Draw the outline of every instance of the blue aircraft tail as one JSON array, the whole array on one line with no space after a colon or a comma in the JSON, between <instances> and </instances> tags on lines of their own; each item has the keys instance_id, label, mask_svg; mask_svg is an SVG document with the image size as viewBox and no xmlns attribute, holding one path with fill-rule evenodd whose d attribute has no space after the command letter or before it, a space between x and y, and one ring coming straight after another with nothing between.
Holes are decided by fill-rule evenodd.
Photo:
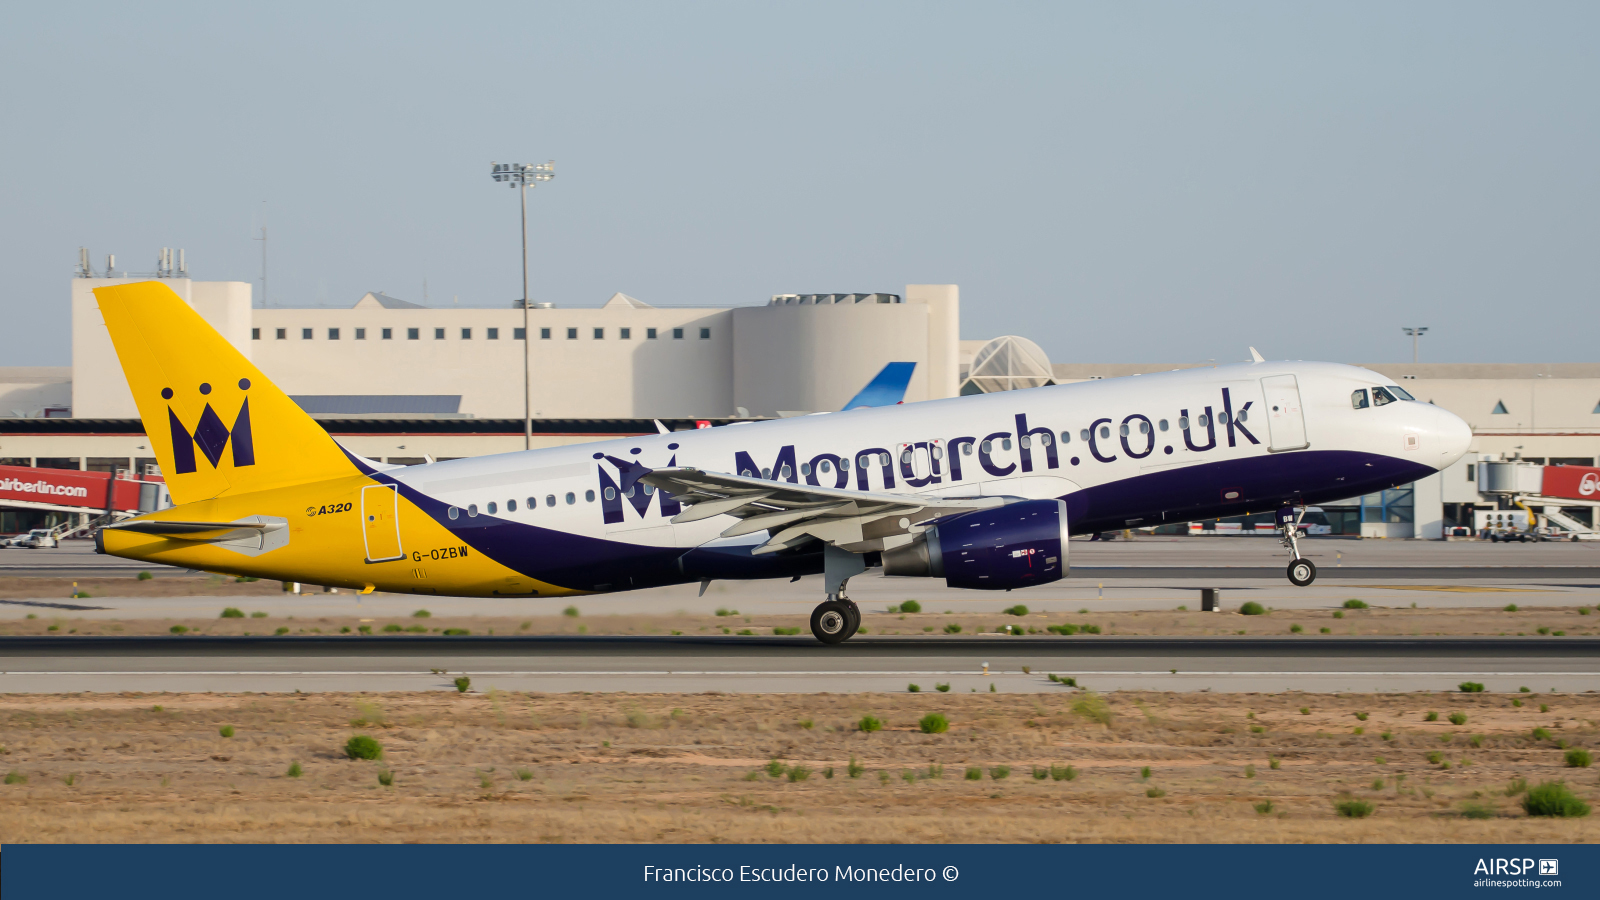
<instances>
[{"instance_id":1,"label":"blue aircraft tail","mask_svg":"<svg viewBox=\"0 0 1600 900\"><path fill-rule=\"evenodd\" d=\"M902 402L916 365L916 362L890 362L853 398L840 411L845 411L861 407L872 407L894 405Z\"/></svg>"}]
</instances>

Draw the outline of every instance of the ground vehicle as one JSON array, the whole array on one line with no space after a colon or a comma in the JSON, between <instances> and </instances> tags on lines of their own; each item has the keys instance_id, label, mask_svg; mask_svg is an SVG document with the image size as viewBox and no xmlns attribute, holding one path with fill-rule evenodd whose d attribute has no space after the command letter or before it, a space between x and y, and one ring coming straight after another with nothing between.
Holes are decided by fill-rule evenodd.
<instances>
[{"instance_id":1,"label":"ground vehicle","mask_svg":"<svg viewBox=\"0 0 1600 900\"><path fill-rule=\"evenodd\" d=\"M0 547L11 549L54 549L59 546L53 530L48 528L39 528L15 536L0 543Z\"/></svg>"}]
</instances>

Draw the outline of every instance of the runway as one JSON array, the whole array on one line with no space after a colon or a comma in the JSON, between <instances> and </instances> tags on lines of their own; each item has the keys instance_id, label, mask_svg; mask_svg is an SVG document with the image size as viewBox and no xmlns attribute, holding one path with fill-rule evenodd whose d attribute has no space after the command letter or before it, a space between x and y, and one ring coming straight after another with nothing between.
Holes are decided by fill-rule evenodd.
<instances>
[{"instance_id":1,"label":"runway","mask_svg":"<svg viewBox=\"0 0 1600 900\"><path fill-rule=\"evenodd\" d=\"M1600 638L1125 638L1112 636L1077 639L1017 637L968 638L862 637L836 647L821 646L808 637L460 637L134 637L0 638L0 693L135 692L450 691L457 676L468 676L473 690L684 693L711 691L750 693L907 691L912 683L929 692L946 683L952 692L1061 692L1070 690L1047 677L1054 672L1096 691L1339 692L1453 691L1461 681L1482 682L1491 692L1581 692L1600 688Z\"/></svg>"}]
</instances>

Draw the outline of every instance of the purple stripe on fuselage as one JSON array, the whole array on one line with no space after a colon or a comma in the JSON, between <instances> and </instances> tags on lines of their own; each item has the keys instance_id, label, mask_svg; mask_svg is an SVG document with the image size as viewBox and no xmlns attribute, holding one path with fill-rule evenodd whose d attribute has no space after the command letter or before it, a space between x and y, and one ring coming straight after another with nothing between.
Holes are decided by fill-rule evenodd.
<instances>
[{"instance_id":1,"label":"purple stripe on fuselage","mask_svg":"<svg viewBox=\"0 0 1600 900\"><path fill-rule=\"evenodd\" d=\"M1349 451L1313 451L1309 450L1209 463L1153 472L1083 489L1063 498L1068 503L1070 532L1081 534L1141 526L1177 523L1269 511L1286 502L1326 503L1367 494L1414 481L1437 471L1424 464L1381 455ZM1225 496L1237 492L1235 499Z\"/></svg>"},{"instance_id":2,"label":"purple stripe on fuselage","mask_svg":"<svg viewBox=\"0 0 1600 900\"><path fill-rule=\"evenodd\" d=\"M1070 532L1078 534L1230 516L1273 509L1285 502L1325 503L1380 491L1431 475L1437 470L1419 463L1366 452L1310 450L1208 463L1154 472L1084 489L1061 498L1068 503ZM358 469L379 483L395 485L402 495L474 550L530 578L573 590L612 591L683 583L726 570L724 577L781 577L820 571L820 554L772 555L768 564L745 558L749 550L694 551L676 547L653 547L574 534L485 515L449 520L447 505L371 467L346 451ZM678 562L688 552L688 565ZM714 562L723 553L731 558Z\"/></svg>"}]
</instances>

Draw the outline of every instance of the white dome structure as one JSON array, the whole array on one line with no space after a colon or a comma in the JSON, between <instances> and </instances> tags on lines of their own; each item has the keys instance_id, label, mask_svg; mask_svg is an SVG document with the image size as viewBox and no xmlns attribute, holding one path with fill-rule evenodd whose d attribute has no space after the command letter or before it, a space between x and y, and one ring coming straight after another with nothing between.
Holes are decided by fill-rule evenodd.
<instances>
[{"instance_id":1,"label":"white dome structure","mask_svg":"<svg viewBox=\"0 0 1600 900\"><path fill-rule=\"evenodd\" d=\"M977 351L960 390L963 395L998 392L1054 384L1051 364L1046 354L1037 344L1023 337L1008 335L991 339Z\"/></svg>"}]
</instances>

